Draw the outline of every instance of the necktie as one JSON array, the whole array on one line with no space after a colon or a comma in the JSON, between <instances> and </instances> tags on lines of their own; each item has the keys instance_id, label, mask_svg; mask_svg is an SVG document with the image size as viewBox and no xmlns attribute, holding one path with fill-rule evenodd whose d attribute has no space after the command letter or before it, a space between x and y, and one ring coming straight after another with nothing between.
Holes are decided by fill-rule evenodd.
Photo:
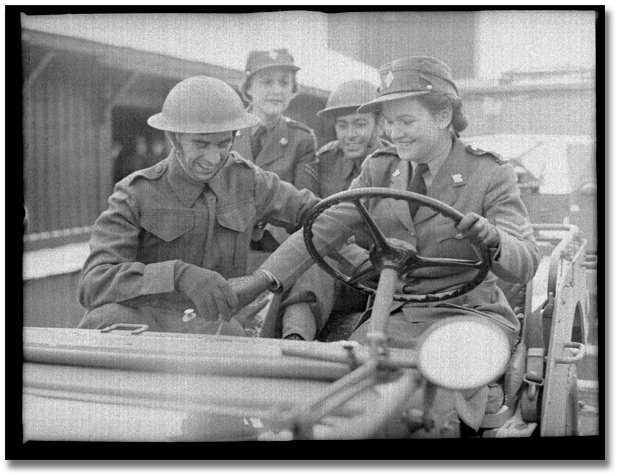
<instances>
[{"instance_id":1,"label":"necktie","mask_svg":"<svg viewBox=\"0 0 620 475\"><path fill-rule=\"evenodd\" d=\"M425 182L422 175L426 172L429 168L427 164L422 163L416 165L415 172L408 185L407 191L414 192L420 194L426 195L427 189ZM409 206L412 219L413 219L421 203L417 202L409 201Z\"/></svg>"},{"instance_id":2,"label":"necktie","mask_svg":"<svg viewBox=\"0 0 620 475\"><path fill-rule=\"evenodd\" d=\"M254 160L259 155L262 150L262 139L265 134L267 130L264 125L260 125L256 131L253 135L251 141L251 145L252 153Z\"/></svg>"}]
</instances>

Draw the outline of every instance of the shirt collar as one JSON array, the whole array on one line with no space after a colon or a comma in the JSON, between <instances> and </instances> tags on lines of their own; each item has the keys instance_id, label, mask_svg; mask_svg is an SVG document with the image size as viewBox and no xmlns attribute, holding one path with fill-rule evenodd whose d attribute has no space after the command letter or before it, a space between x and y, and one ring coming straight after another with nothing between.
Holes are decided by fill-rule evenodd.
<instances>
[{"instance_id":1,"label":"shirt collar","mask_svg":"<svg viewBox=\"0 0 620 475\"><path fill-rule=\"evenodd\" d=\"M453 139L449 153L443 157L433 160L427 164L429 169L427 173L430 173L431 180L436 175L449 156L453 146L454 146L454 141ZM411 177L415 173L416 163L412 161L410 162L411 166Z\"/></svg>"},{"instance_id":2,"label":"shirt collar","mask_svg":"<svg viewBox=\"0 0 620 475\"><path fill-rule=\"evenodd\" d=\"M173 150L167 158L168 164L168 181L174 192L183 204L188 207L191 207L204 190L206 184L198 181L189 176L181 166Z\"/></svg>"},{"instance_id":3,"label":"shirt collar","mask_svg":"<svg viewBox=\"0 0 620 475\"><path fill-rule=\"evenodd\" d=\"M263 123L262 121L255 125L250 128L250 135L253 135L257 131L259 127L264 127L267 132L269 133L273 131L283 122L284 118L281 114L276 122L268 125ZM251 113L252 113L253 108L251 104L246 110Z\"/></svg>"}]
</instances>

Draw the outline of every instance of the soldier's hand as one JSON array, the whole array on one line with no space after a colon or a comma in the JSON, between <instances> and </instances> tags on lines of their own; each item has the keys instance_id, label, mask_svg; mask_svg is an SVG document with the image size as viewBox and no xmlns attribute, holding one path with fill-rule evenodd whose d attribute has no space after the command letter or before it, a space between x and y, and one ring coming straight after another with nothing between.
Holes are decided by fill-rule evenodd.
<instances>
[{"instance_id":1,"label":"soldier's hand","mask_svg":"<svg viewBox=\"0 0 620 475\"><path fill-rule=\"evenodd\" d=\"M209 321L216 321L221 316L226 320L230 320L233 313L233 309L238 306L238 300L233 290L224 277L216 272L193 265L187 263L180 271L176 277L177 289L183 293L194 302L195 308L199 316Z\"/></svg>"},{"instance_id":2,"label":"soldier's hand","mask_svg":"<svg viewBox=\"0 0 620 475\"><path fill-rule=\"evenodd\" d=\"M236 295L239 303L239 309L247 305L253 301L263 292L274 287L275 283L267 272L261 269L257 269L252 275L228 279L228 282Z\"/></svg>"},{"instance_id":3,"label":"soldier's hand","mask_svg":"<svg viewBox=\"0 0 620 475\"><path fill-rule=\"evenodd\" d=\"M466 214L460 222L456 225L456 229L467 239L474 244L495 248L499 247L500 241L500 237L497 228L490 223L487 219L475 213L470 212Z\"/></svg>"}]
</instances>

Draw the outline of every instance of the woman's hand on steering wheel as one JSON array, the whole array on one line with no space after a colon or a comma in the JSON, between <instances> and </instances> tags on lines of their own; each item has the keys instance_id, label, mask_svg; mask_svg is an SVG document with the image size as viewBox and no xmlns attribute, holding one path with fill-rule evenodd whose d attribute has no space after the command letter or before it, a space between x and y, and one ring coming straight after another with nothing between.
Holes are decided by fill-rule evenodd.
<instances>
[{"instance_id":1,"label":"woman's hand on steering wheel","mask_svg":"<svg viewBox=\"0 0 620 475\"><path fill-rule=\"evenodd\" d=\"M494 248L499 247L500 241L499 232L495 226L490 223L487 219L473 212L468 212L460 222L456 224L456 229L462 233L464 237L474 244Z\"/></svg>"}]
</instances>

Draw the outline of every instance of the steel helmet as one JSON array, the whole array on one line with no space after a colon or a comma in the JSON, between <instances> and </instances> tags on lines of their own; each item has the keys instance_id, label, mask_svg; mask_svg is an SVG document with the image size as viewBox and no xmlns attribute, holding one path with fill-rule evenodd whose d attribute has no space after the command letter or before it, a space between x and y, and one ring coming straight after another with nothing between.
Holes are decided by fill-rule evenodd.
<instances>
[{"instance_id":1,"label":"steel helmet","mask_svg":"<svg viewBox=\"0 0 620 475\"><path fill-rule=\"evenodd\" d=\"M342 83L329 97L325 108L317 112L318 117L329 117L334 118L338 116L346 115L355 113L360 106L375 99L377 95L377 87L368 81L364 80L353 80Z\"/></svg>"},{"instance_id":2,"label":"steel helmet","mask_svg":"<svg viewBox=\"0 0 620 475\"><path fill-rule=\"evenodd\" d=\"M161 130L182 133L214 133L230 131L251 127L259 122L259 118L245 111L242 100L232 87L218 79L205 76L196 76L184 80L177 84L169 93L166 98L161 112L150 117L147 122L151 127Z\"/></svg>"}]
</instances>

